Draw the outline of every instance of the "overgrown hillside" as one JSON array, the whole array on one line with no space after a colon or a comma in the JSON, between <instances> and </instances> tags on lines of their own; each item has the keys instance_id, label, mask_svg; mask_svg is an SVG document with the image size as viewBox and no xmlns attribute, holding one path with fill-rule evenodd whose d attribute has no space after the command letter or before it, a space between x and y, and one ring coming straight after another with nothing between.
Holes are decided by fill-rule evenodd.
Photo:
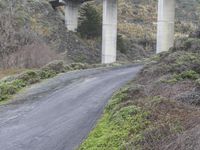
<instances>
[{"instance_id":1,"label":"overgrown hillside","mask_svg":"<svg viewBox=\"0 0 200 150\"><path fill-rule=\"evenodd\" d=\"M123 36L125 40L128 44L127 48L128 56L132 58L132 57L137 58L148 56L154 52L156 48L155 49L156 41L156 30L157 14L158 0L119 0L119 31ZM177 0L176 3L176 38L187 36L191 32L195 30L199 22L200 16L200 9L199 11L200 2L197 0Z\"/></svg>"},{"instance_id":2,"label":"overgrown hillside","mask_svg":"<svg viewBox=\"0 0 200 150\"><path fill-rule=\"evenodd\" d=\"M95 62L99 62L100 58L98 52L94 49L89 48L81 39L77 37L74 33L68 32L64 24L63 14L58 11L55 11L50 5L48 0L11 0L7 1L5 0L1 0L0 3L0 62L0 68L21 67L39 67L55 59L63 59L67 62L77 62L77 61L90 63Z\"/></svg>"},{"instance_id":3,"label":"overgrown hillside","mask_svg":"<svg viewBox=\"0 0 200 150\"><path fill-rule=\"evenodd\" d=\"M156 30L157 14L158 0L118 0L118 19L119 21L118 26L118 30L123 39L125 49L126 49L125 53L123 52L125 59L130 60L136 60L140 59L144 57L148 57L155 53L156 45ZM198 0L177 0L176 7L176 36L177 38L186 36L197 28L197 24L199 23L200 15L200 9L199 11L200 3ZM92 4L97 7L100 12L102 8L101 3L96 3ZM98 47L99 43L95 45ZM119 46L118 48L119 52L120 50ZM118 59L122 59L119 56ZM98 43L101 41L96 41Z\"/></svg>"},{"instance_id":4,"label":"overgrown hillside","mask_svg":"<svg viewBox=\"0 0 200 150\"><path fill-rule=\"evenodd\" d=\"M91 133L88 138L83 144L80 149L84 150L103 149L108 149L112 146L111 150L126 149L160 150L200 150L200 129L199 125L200 121L200 54L200 39L196 38L184 38L176 42L175 47L168 52L162 53L153 57L148 65L146 65L138 75L138 77L114 96L108 105L101 120L100 120L95 129Z\"/></svg>"},{"instance_id":5,"label":"overgrown hillside","mask_svg":"<svg viewBox=\"0 0 200 150\"><path fill-rule=\"evenodd\" d=\"M42 66L52 60L57 59L63 59L67 62L86 62L91 63L96 62L100 62L101 46L101 37L90 39L81 38L75 34L67 31L64 25L63 9L61 8L54 10L49 3L49 0L8 0L10 1L0 0L0 7L0 68L8 68L17 66L23 68L37 67ZM155 52L156 36L157 0L119 0L119 22L118 27L120 38L121 36L118 46L118 60L123 61L127 61L137 60L151 55ZM177 7L176 36L180 37L186 36L195 29L200 17L199 8L200 5L198 0L177 0ZM97 0L99 2L91 2L101 15L102 12L102 3Z\"/></svg>"}]
</instances>

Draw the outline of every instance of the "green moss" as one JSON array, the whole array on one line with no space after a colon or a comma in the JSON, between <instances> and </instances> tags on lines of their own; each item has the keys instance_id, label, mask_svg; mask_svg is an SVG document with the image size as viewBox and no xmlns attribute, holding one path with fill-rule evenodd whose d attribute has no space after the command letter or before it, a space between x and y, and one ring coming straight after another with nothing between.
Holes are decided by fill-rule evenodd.
<instances>
[{"instance_id":1,"label":"green moss","mask_svg":"<svg viewBox=\"0 0 200 150\"><path fill-rule=\"evenodd\" d=\"M166 80L162 80L163 83L174 84L178 82L179 81L175 78L173 78Z\"/></svg>"},{"instance_id":2,"label":"green moss","mask_svg":"<svg viewBox=\"0 0 200 150\"><path fill-rule=\"evenodd\" d=\"M172 77L170 79L166 80L162 80L162 82L172 84L174 84L180 81L187 80L185 79L194 80L198 80L200 77L200 75L196 72L193 70L187 70L189 71L185 71L179 74L172 75Z\"/></svg>"},{"instance_id":3,"label":"green moss","mask_svg":"<svg viewBox=\"0 0 200 150\"><path fill-rule=\"evenodd\" d=\"M179 65L181 65L185 64L189 62L194 63L199 62L200 64L199 56L198 58L197 54L193 53L186 53L182 55L180 55L180 56L176 58L176 62L175 63Z\"/></svg>"},{"instance_id":4,"label":"green moss","mask_svg":"<svg viewBox=\"0 0 200 150\"><path fill-rule=\"evenodd\" d=\"M160 61L160 56L158 55L153 55L150 59L150 61Z\"/></svg>"},{"instance_id":5,"label":"green moss","mask_svg":"<svg viewBox=\"0 0 200 150\"><path fill-rule=\"evenodd\" d=\"M173 75L172 79L171 80L181 81L187 79L193 80L197 80L200 76L199 74L192 70L188 70L190 71L185 71L180 74L177 74Z\"/></svg>"},{"instance_id":6,"label":"green moss","mask_svg":"<svg viewBox=\"0 0 200 150\"><path fill-rule=\"evenodd\" d=\"M4 82L0 83L0 101L2 101L8 99L11 95L15 94L22 88L26 86L26 83L22 80L15 80L11 82Z\"/></svg>"},{"instance_id":7,"label":"green moss","mask_svg":"<svg viewBox=\"0 0 200 150\"><path fill-rule=\"evenodd\" d=\"M163 98L164 97L158 96L153 96L155 97L151 97L149 103L150 101L151 105L156 105L162 102Z\"/></svg>"},{"instance_id":8,"label":"green moss","mask_svg":"<svg viewBox=\"0 0 200 150\"><path fill-rule=\"evenodd\" d=\"M118 105L126 96L127 89L125 89L116 94L112 99L110 103L105 111L103 116L102 118L98 123L96 127L90 134L86 141L81 145L80 150L106 150L110 149L115 150L123 149L125 150L126 148L134 143L134 146L139 148L136 143L137 143L143 139L142 131L148 126L149 122L146 117L150 114L148 112L144 111L139 107L132 105L133 106L129 106L121 107L120 109L113 109L116 107L120 108L118 106Z\"/></svg>"},{"instance_id":9,"label":"green moss","mask_svg":"<svg viewBox=\"0 0 200 150\"><path fill-rule=\"evenodd\" d=\"M177 80L181 80L188 79L195 80L199 78L200 76L198 73L192 70L188 70L190 71L185 71L178 75L175 75L175 77Z\"/></svg>"},{"instance_id":10,"label":"green moss","mask_svg":"<svg viewBox=\"0 0 200 150\"><path fill-rule=\"evenodd\" d=\"M51 70L41 70L39 73L40 78L42 79L46 79L51 78L55 76L56 76L57 73L55 71Z\"/></svg>"},{"instance_id":11,"label":"green moss","mask_svg":"<svg viewBox=\"0 0 200 150\"><path fill-rule=\"evenodd\" d=\"M114 108L118 107L121 102L123 102L124 99L128 96L127 91L128 93L128 88L125 88L121 89L121 91L116 93L112 98L112 99L106 107L107 112L108 111L110 111L114 110Z\"/></svg>"},{"instance_id":12,"label":"green moss","mask_svg":"<svg viewBox=\"0 0 200 150\"><path fill-rule=\"evenodd\" d=\"M19 75L18 79L23 80L25 82L26 82L27 85L33 84L39 82L40 81L40 77L38 73L38 71L31 70L26 72L25 72Z\"/></svg>"},{"instance_id":13,"label":"green moss","mask_svg":"<svg viewBox=\"0 0 200 150\"><path fill-rule=\"evenodd\" d=\"M73 71L74 70L78 70L87 69L88 67L88 65L87 64L77 63L73 63L68 66L71 67Z\"/></svg>"}]
</instances>

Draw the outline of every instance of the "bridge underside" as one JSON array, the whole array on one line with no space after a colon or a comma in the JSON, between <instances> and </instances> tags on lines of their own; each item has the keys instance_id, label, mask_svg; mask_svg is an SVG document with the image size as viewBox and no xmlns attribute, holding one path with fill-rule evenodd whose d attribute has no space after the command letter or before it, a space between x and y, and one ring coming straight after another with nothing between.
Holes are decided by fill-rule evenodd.
<instances>
[{"instance_id":1,"label":"bridge underside","mask_svg":"<svg viewBox=\"0 0 200 150\"><path fill-rule=\"evenodd\" d=\"M90 1L93 1L91 0L58 0L56 1L68 3L69 2L78 3L82 3Z\"/></svg>"},{"instance_id":2,"label":"bridge underside","mask_svg":"<svg viewBox=\"0 0 200 150\"><path fill-rule=\"evenodd\" d=\"M60 2L58 1L60 0L53 0L55 1L50 1L50 3L54 9L61 6L65 6L65 4Z\"/></svg>"}]
</instances>

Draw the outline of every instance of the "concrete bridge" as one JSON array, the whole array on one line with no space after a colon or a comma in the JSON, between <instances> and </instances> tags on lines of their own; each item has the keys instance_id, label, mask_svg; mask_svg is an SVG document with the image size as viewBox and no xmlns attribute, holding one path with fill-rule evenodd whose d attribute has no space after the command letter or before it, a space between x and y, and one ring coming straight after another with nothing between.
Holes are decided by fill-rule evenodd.
<instances>
[{"instance_id":1,"label":"concrete bridge","mask_svg":"<svg viewBox=\"0 0 200 150\"><path fill-rule=\"evenodd\" d=\"M116 61L117 37L117 1L119 0L103 0L103 23L102 44L102 63L111 63ZM174 38L175 6L175 0L159 0L158 5L158 12L157 33L157 48L156 52L158 53L169 50L169 48L173 46L174 42ZM68 30L75 32L78 26L78 14L80 5L85 2L91 0L55 0L50 3L55 7L61 6L65 6L65 23Z\"/></svg>"}]
</instances>

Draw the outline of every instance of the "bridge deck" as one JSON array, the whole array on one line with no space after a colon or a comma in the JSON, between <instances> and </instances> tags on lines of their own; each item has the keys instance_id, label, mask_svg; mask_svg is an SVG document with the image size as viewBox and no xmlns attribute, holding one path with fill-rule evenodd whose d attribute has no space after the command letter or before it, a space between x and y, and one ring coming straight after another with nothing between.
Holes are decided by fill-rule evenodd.
<instances>
[{"instance_id":1,"label":"bridge deck","mask_svg":"<svg viewBox=\"0 0 200 150\"><path fill-rule=\"evenodd\" d=\"M59 0L52 0L54 1L50 1L50 3L54 9L57 7L66 5L64 3L60 3Z\"/></svg>"},{"instance_id":2,"label":"bridge deck","mask_svg":"<svg viewBox=\"0 0 200 150\"><path fill-rule=\"evenodd\" d=\"M89 1L93 1L91 0L61 0L64 2L60 2L59 0L54 0L50 1L50 3L55 10L56 7L63 6L65 5L65 1L67 3L69 1L71 1L79 3L83 3Z\"/></svg>"}]
</instances>

